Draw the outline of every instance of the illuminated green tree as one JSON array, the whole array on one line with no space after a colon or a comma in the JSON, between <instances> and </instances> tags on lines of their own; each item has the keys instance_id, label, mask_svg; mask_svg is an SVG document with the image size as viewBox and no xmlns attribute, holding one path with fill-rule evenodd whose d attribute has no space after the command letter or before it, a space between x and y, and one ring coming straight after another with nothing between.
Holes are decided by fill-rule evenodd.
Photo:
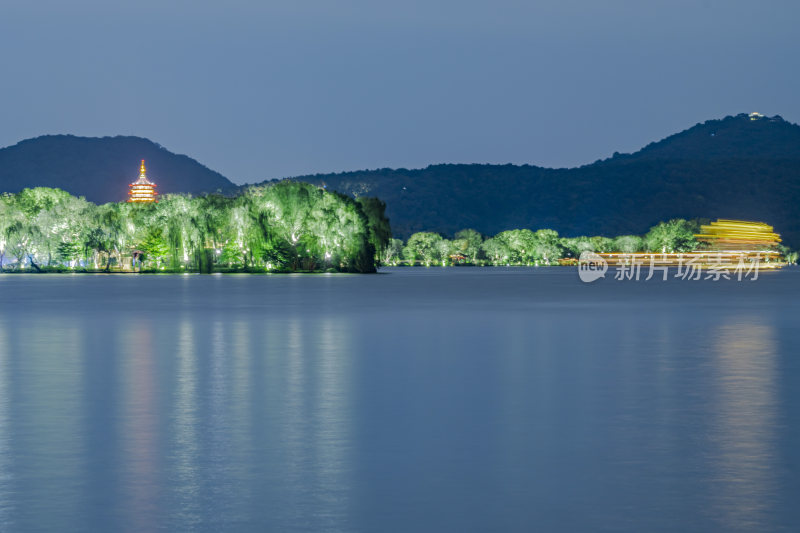
<instances>
[{"instance_id":1,"label":"illuminated green tree","mask_svg":"<svg viewBox=\"0 0 800 533\"><path fill-rule=\"evenodd\" d=\"M229 267L238 266L243 266L245 258L244 248L235 241L232 240L224 244L219 255L219 262Z\"/></svg>"},{"instance_id":2,"label":"illuminated green tree","mask_svg":"<svg viewBox=\"0 0 800 533\"><path fill-rule=\"evenodd\" d=\"M564 238L560 239L560 243L565 252L566 256L578 258L584 252L595 252L595 245L589 237L577 237L575 238Z\"/></svg>"},{"instance_id":3,"label":"illuminated green tree","mask_svg":"<svg viewBox=\"0 0 800 533\"><path fill-rule=\"evenodd\" d=\"M493 239L505 245L506 251L506 263L517 264L528 264L534 260L535 252L535 248L537 241L535 234L531 230L525 229L519 229L505 231L498 234Z\"/></svg>"},{"instance_id":4,"label":"illuminated green tree","mask_svg":"<svg viewBox=\"0 0 800 533\"><path fill-rule=\"evenodd\" d=\"M160 264L170 251L162 229L157 227L151 229L145 238L140 244L139 248L146 254L145 261L152 261L152 266L158 268Z\"/></svg>"},{"instance_id":5,"label":"illuminated green tree","mask_svg":"<svg viewBox=\"0 0 800 533\"><path fill-rule=\"evenodd\" d=\"M402 259L403 249L403 241L399 239L391 239L382 253L381 259L381 263L385 265L396 265Z\"/></svg>"},{"instance_id":6,"label":"illuminated green tree","mask_svg":"<svg viewBox=\"0 0 800 533\"><path fill-rule=\"evenodd\" d=\"M620 236L614 239L613 251L625 253L631 253L640 252L644 245L643 240L641 237L633 235L623 235L625 236Z\"/></svg>"},{"instance_id":7,"label":"illuminated green tree","mask_svg":"<svg viewBox=\"0 0 800 533\"><path fill-rule=\"evenodd\" d=\"M644 243L646 250L650 252L671 253L689 252L697 248L698 243L694 236L700 230L696 223L680 219L674 219L667 222L662 222L651 228L644 238Z\"/></svg>"},{"instance_id":8,"label":"illuminated green tree","mask_svg":"<svg viewBox=\"0 0 800 533\"><path fill-rule=\"evenodd\" d=\"M75 241L60 242L57 248L57 255L58 259L70 267L74 267L74 262L77 261L81 253L81 245Z\"/></svg>"},{"instance_id":9,"label":"illuminated green tree","mask_svg":"<svg viewBox=\"0 0 800 533\"><path fill-rule=\"evenodd\" d=\"M561 245L559 237L556 231L548 229L540 229L535 232L536 243L534 248L535 252L534 254L537 261L541 261L547 264L553 264L559 259L564 257L565 250Z\"/></svg>"},{"instance_id":10,"label":"illuminated green tree","mask_svg":"<svg viewBox=\"0 0 800 533\"><path fill-rule=\"evenodd\" d=\"M615 251L614 239L609 238L600 236L590 237L590 241L592 242L595 252L606 253Z\"/></svg>"},{"instance_id":11,"label":"illuminated green tree","mask_svg":"<svg viewBox=\"0 0 800 533\"><path fill-rule=\"evenodd\" d=\"M508 264L511 253L506 243L501 239L493 238L489 238L482 243L481 247L488 260L495 265Z\"/></svg>"},{"instance_id":12,"label":"illuminated green tree","mask_svg":"<svg viewBox=\"0 0 800 533\"><path fill-rule=\"evenodd\" d=\"M408 240L403 252L404 258L411 262L419 261L426 266L442 261L442 248L440 245L443 239L439 234L430 232L420 232L412 235Z\"/></svg>"},{"instance_id":13,"label":"illuminated green tree","mask_svg":"<svg viewBox=\"0 0 800 533\"><path fill-rule=\"evenodd\" d=\"M465 229L456 233L453 243L454 251L461 254L466 258L466 262L473 264L477 262L481 253L481 245L483 242L483 238L480 233L472 229Z\"/></svg>"}]
</instances>

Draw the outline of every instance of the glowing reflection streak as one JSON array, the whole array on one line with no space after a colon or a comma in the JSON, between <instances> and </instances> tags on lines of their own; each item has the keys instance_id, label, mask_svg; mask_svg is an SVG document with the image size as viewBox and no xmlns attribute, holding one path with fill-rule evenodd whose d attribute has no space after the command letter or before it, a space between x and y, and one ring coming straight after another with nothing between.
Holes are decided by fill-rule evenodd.
<instances>
[{"instance_id":1,"label":"glowing reflection streak","mask_svg":"<svg viewBox=\"0 0 800 533\"><path fill-rule=\"evenodd\" d=\"M352 408L348 393L352 389L347 379L350 371L350 360L345 358L351 353L350 343L343 328L337 326L330 318L326 317L321 325L318 358L316 362L318 381L315 413L316 417L315 429L316 457L320 498L324 506L319 512L328 515L330 520L339 521L346 516L348 504L348 488L352 485L347 478L348 472L353 471L347 454L349 447Z\"/></svg>"},{"instance_id":2,"label":"glowing reflection streak","mask_svg":"<svg viewBox=\"0 0 800 533\"><path fill-rule=\"evenodd\" d=\"M227 385L226 387L228 366L226 362L226 345L224 333L224 325L222 321L215 321L212 328L211 350L209 382L211 391L210 400L210 426L214 429L213 436L220 437L224 432L219 430L224 427L226 423ZM215 439L215 445L221 445L224 450L224 443L216 442L220 439Z\"/></svg>"},{"instance_id":3,"label":"glowing reflection streak","mask_svg":"<svg viewBox=\"0 0 800 533\"><path fill-rule=\"evenodd\" d=\"M233 324L233 344L232 359L233 387L230 405L234 411L233 421L235 425L232 432L239 450L243 453L247 450L253 449L253 433L250 429L251 411L251 377L249 369L250 355L250 342L249 322L242 320ZM241 462L246 463L244 457Z\"/></svg>"},{"instance_id":4,"label":"glowing reflection streak","mask_svg":"<svg viewBox=\"0 0 800 533\"><path fill-rule=\"evenodd\" d=\"M769 509L769 503L775 499L775 469L776 453L774 449L776 416L775 382L777 349L775 344L773 327L751 320L745 320L722 326L717 333L715 360L718 373L717 403L712 410L716 420L713 439L715 445L714 464L716 471L716 484L713 488L714 509L724 522L726 528L758 529Z\"/></svg>"},{"instance_id":5,"label":"glowing reflection streak","mask_svg":"<svg viewBox=\"0 0 800 533\"><path fill-rule=\"evenodd\" d=\"M11 430L9 422L10 403L8 378L9 374L9 346L6 334L6 325L0 321L0 530L11 530L11 512L12 476L10 466L10 436Z\"/></svg>"},{"instance_id":6,"label":"glowing reflection streak","mask_svg":"<svg viewBox=\"0 0 800 533\"><path fill-rule=\"evenodd\" d=\"M227 346L225 334L226 323L221 320L215 320L211 327L210 365L208 380L208 398L209 404L207 426L209 434L204 437L208 442L209 446L208 450L209 456L204 458L204 463L209 463L203 474L205 492L215 501L220 502L230 500L233 496L230 487L230 471L225 467L232 462L230 456L230 430L229 410L230 394L228 389L229 375L229 366L227 360ZM221 516L216 518L220 520L225 520ZM215 479L214 483L208 482Z\"/></svg>"},{"instance_id":7,"label":"glowing reflection streak","mask_svg":"<svg viewBox=\"0 0 800 533\"><path fill-rule=\"evenodd\" d=\"M306 377L304 369L304 359L303 334L300 320L292 319L288 325L287 354L287 380L285 421L287 460L289 485L288 489L294 493L293 498L299 506L305 498L302 492L303 480L308 459L306 453L308 442L305 430L307 426L306 415ZM306 506L312 502L305 502Z\"/></svg>"},{"instance_id":8,"label":"glowing reflection streak","mask_svg":"<svg viewBox=\"0 0 800 533\"><path fill-rule=\"evenodd\" d=\"M180 522L199 527L202 510L196 498L199 491L198 443L197 388L197 356L194 342L192 322L185 318L180 325L177 356L178 363L175 392L175 415L174 413L176 470L178 481L178 491L181 502Z\"/></svg>"},{"instance_id":9,"label":"glowing reflection streak","mask_svg":"<svg viewBox=\"0 0 800 533\"><path fill-rule=\"evenodd\" d=\"M152 531L157 529L158 519L155 512L158 508L158 495L156 490L159 485L157 459L159 455L158 440L156 378L154 366L154 348L151 336L152 323L145 321L132 322L124 332L120 351L123 355L120 380L124 387L122 413L123 426L121 468L123 478L121 485L127 501L126 509L127 519L133 531Z\"/></svg>"}]
</instances>

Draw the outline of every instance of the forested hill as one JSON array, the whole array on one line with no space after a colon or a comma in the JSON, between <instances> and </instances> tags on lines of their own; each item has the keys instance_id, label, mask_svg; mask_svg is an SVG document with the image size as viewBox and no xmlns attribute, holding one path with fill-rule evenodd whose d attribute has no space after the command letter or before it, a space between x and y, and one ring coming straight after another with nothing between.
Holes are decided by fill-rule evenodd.
<instances>
[{"instance_id":1,"label":"forested hill","mask_svg":"<svg viewBox=\"0 0 800 533\"><path fill-rule=\"evenodd\" d=\"M437 231L449 236L463 228L473 228L487 235L514 228L553 228L563 236L641 234L657 222L673 218L737 218L767 221L783 234L788 245L800 246L800 127L777 117L752 118L744 114L704 123L650 145L633 154L616 154L611 158L573 169L548 169L526 165L444 164L417 170L387 169L295 177L348 194L377 196L386 201L394 235L405 238L415 231Z\"/></svg>"},{"instance_id":2,"label":"forested hill","mask_svg":"<svg viewBox=\"0 0 800 533\"><path fill-rule=\"evenodd\" d=\"M395 236L406 238L415 231L438 231L448 236L467 227L491 235L512 228L553 228L563 236L641 234L657 222L673 218L735 218L761 220L774 225L790 246L800 247L800 127L777 117L750 117L744 114L703 123L650 145L633 154L621 154L575 169L549 169L527 165L442 164L416 170L388 169L296 177L291 179L313 183L354 196L377 196L385 201ZM174 154L146 139L134 137L88 138L58 135L27 140L0 150L0 192L16 192L26 187L42 186L57 187L95 202L126 200L128 183L136 179L139 159L147 159L149 176L157 183L159 192L235 192L235 184L187 156Z\"/></svg>"},{"instance_id":3,"label":"forested hill","mask_svg":"<svg viewBox=\"0 0 800 533\"><path fill-rule=\"evenodd\" d=\"M0 192L17 192L25 188L40 186L59 188L97 203L127 200L128 184L137 179L140 159L146 159L148 175L157 184L159 193L180 192L198 193L232 189L235 185L222 175L209 169L190 157L176 154L145 138L126 136L96 138L80 137L69 135L48 135L22 141L15 145L0 149Z\"/></svg>"}]
</instances>

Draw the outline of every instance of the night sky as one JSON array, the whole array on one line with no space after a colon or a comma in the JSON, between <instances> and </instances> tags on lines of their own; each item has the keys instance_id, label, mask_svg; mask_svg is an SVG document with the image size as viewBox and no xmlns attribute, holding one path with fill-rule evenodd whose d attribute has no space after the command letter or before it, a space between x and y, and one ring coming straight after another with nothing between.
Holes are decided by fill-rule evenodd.
<instances>
[{"instance_id":1,"label":"night sky","mask_svg":"<svg viewBox=\"0 0 800 533\"><path fill-rule=\"evenodd\" d=\"M441 162L526 163L560 167L585 164L619 151L627 152L708 119L754 111L800 122L800 70L798 66L800 3L793 1L694 0L690 1L543 1L405 0L401 2L329 0L271 2L139 1L123 7L109 1L3 1L0 13L0 146L43 134L66 133L89 136L139 135L194 158L238 182L322 172L382 167L414 168Z\"/></svg>"}]
</instances>

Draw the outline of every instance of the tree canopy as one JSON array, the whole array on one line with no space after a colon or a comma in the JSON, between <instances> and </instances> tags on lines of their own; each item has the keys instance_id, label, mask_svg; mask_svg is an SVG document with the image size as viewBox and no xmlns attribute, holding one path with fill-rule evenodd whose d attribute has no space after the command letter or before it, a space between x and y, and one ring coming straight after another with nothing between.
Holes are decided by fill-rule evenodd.
<instances>
[{"instance_id":1,"label":"tree canopy","mask_svg":"<svg viewBox=\"0 0 800 533\"><path fill-rule=\"evenodd\" d=\"M401 264L436 265L470 264L477 265L555 265L566 259L577 259L583 251L632 253L637 252L688 252L697 248L698 243L694 236L699 230L699 222L675 219L655 225L645 236L625 235L614 238L601 236L564 238L552 229L518 229L503 231L489 238L472 229L458 231L450 241L437 233L429 232L413 233L404 246L401 240L393 239L382 254L382 263L393 265Z\"/></svg>"},{"instance_id":2,"label":"tree canopy","mask_svg":"<svg viewBox=\"0 0 800 533\"><path fill-rule=\"evenodd\" d=\"M31 268L141 269L156 271L312 271L375 272L377 250L388 246L391 233L383 212L385 206L378 200L359 201L308 184L286 181L271 185L250 187L237 196L208 195L195 198L185 195L163 195L157 204L113 203L96 205L57 189L39 187L0 197L0 267Z\"/></svg>"}]
</instances>

